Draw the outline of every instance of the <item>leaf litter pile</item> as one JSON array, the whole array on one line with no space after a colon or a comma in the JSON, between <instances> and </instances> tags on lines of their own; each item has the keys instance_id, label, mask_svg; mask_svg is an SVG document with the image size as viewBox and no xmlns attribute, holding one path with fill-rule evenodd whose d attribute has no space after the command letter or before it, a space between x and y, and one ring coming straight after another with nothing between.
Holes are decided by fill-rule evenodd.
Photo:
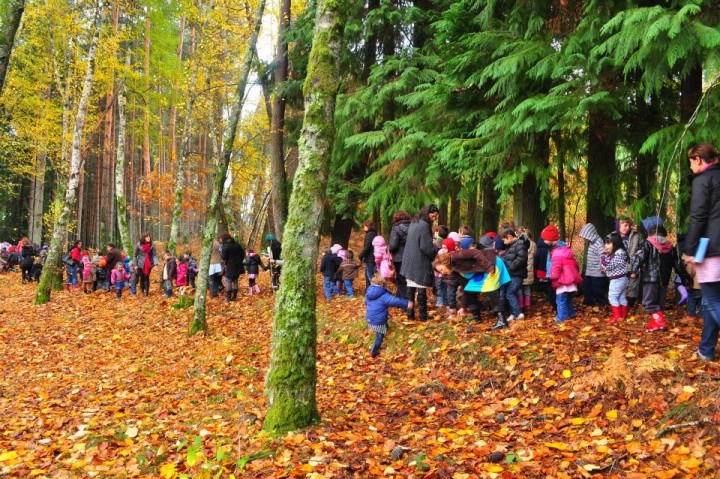
<instances>
[{"instance_id":1,"label":"leaf litter pile","mask_svg":"<svg viewBox=\"0 0 720 479\"><path fill-rule=\"evenodd\" d=\"M490 318L479 324L468 319L449 321L437 313L426 323L407 321L400 310L391 311L390 333L378 358L368 356L374 334L366 328L363 298L318 299L318 400L322 423L278 438L261 430L265 407L263 388L268 365L273 303L264 274L260 296L241 295L236 303L209 300L209 336L186 336L192 309L174 309L177 299L164 300L155 282L150 298L132 297L126 292L121 302L110 293L55 292L49 305L31 306L36 285L21 285L19 273L0 276L0 355L4 372L0 378L0 477L161 477L458 478L607 477L642 478L717 477L720 470L720 366L698 360L695 354L702 321L685 317L680 308L668 311L670 332L645 334L640 310L617 327L606 324L604 311L580 307L578 318L557 326L549 306L537 301L527 319L513 322L508 330L492 332Z\"/></svg>"}]
</instances>

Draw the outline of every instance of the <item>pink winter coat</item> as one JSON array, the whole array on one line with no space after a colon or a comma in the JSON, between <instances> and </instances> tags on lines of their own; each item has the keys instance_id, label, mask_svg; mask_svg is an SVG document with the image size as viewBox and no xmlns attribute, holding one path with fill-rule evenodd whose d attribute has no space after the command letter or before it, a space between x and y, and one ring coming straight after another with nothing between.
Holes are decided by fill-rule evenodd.
<instances>
[{"instance_id":1,"label":"pink winter coat","mask_svg":"<svg viewBox=\"0 0 720 479\"><path fill-rule=\"evenodd\" d=\"M552 280L552 285L555 289L561 286L578 285L582 283L582 277L580 273L579 265L570 247L568 246L560 246L550 251L551 259L551 270L548 278Z\"/></svg>"},{"instance_id":2,"label":"pink winter coat","mask_svg":"<svg viewBox=\"0 0 720 479\"><path fill-rule=\"evenodd\" d=\"M180 287L181 286L187 286L188 282L188 265L185 263L177 263L177 269L176 286Z\"/></svg>"},{"instance_id":3,"label":"pink winter coat","mask_svg":"<svg viewBox=\"0 0 720 479\"><path fill-rule=\"evenodd\" d=\"M386 243L383 236L377 235L372 241L373 248L373 252L376 266L379 267L384 255L387 251Z\"/></svg>"}]
</instances>

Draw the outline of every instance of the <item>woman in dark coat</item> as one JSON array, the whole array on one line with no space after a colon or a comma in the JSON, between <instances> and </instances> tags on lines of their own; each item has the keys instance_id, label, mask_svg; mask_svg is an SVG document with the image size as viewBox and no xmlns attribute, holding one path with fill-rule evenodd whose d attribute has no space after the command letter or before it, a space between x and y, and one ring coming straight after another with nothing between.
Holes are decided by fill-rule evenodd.
<instances>
[{"instance_id":1,"label":"woman in dark coat","mask_svg":"<svg viewBox=\"0 0 720 479\"><path fill-rule=\"evenodd\" d=\"M149 292L150 278L150 274L153 267L158 265L158 255L150 234L147 233L142 235L135 247L133 256L137 269L138 277L141 291L144 296L148 296Z\"/></svg>"},{"instance_id":2,"label":"woman in dark coat","mask_svg":"<svg viewBox=\"0 0 720 479\"><path fill-rule=\"evenodd\" d=\"M34 257L36 256L36 251L34 246L28 238L23 238L22 243L21 251L21 255L20 266L22 274L22 284L32 281L31 272L34 261Z\"/></svg>"},{"instance_id":3,"label":"woman in dark coat","mask_svg":"<svg viewBox=\"0 0 720 479\"><path fill-rule=\"evenodd\" d=\"M712 144L702 143L691 148L688 152L690 167L693 173L690 212L690 225L685 240L685 262L694 264L696 254L705 252L705 259L698 258L701 262L695 264L696 278L699 282L702 294L703 314L704 321L700 343L697 355L701 360L713 360L720 330L720 153Z\"/></svg>"},{"instance_id":4,"label":"woman in dark coat","mask_svg":"<svg viewBox=\"0 0 720 479\"><path fill-rule=\"evenodd\" d=\"M363 229L365 233L364 244L363 250L359 254L358 259L366 265L365 273L366 285L366 290L369 288L371 280L375 272L375 265L374 250L372 242L375 237L377 236L374 223L372 220L366 220L363 224Z\"/></svg>"},{"instance_id":5,"label":"woman in dark coat","mask_svg":"<svg viewBox=\"0 0 720 479\"><path fill-rule=\"evenodd\" d=\"M423 207L408 228L406 243L400 273L406 278L407 286L406 299L414 303L416 293L420 320L425 322L428 318L427 303L427 288L432 287L434 280L432 261L435 257L437 252L433 243L432 223L438 218L439 210L434 204ZM414 319L414 311L408 310L408 319Z\"/></svg>"},{"instance_id":6,"label":"woman in dark coat","mask_svg":"<svg viewBox=\"0 0 720 479\"><path fill-rule=\"evenodd\" d=\"M400 273L402 265L403 257L409 228L411 221L410 215L404 211L396 211L392 218L393 225L390 234L388 249L392 256L392 260L397 274L397 296L405 299L407 292L407 286L405 277Z\"/></svg>"},{"instance_id":7,"label":"woman in dark coat","mask_svg":"<svg viewBox=\"0 0 720 479\"><path fill-rule=\"evenodd\" d=\"M245 259L245 251L233 238L227 231L220 236L222 258L223 258L225 265L226 291L226 301L231 301L236 300L239 288L238 279L240 275L245 273L243 264Z\"/></svg>"}]
</instances>

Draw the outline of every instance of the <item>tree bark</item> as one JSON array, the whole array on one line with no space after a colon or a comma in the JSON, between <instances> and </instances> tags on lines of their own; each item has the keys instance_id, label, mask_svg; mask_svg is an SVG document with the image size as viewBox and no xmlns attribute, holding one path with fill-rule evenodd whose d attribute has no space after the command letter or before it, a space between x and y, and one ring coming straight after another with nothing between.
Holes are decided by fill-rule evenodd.
<instances>
[{"instance_id":1,"label":"tree bark","mask_svg":"<svg viewBox=\"0 0 720 479\"><path fill-rule=\"evenodd\" d=\"M126 118L125 114L126 98L126 82L124 79L118 87L118 96L117 100L118 114L117 141L115 169L115 195L117 207L117 217L122 246L126 253L132 258L133 252L133 248L128 226L127 207L127 200L125 194L125 153L126 131ZM128 52L126 58L125 67L129 72L130 66L130 53Z\"/></svg>"},{"instance_id":2,"label":"tree bark","mask_svg":"<svg viewBox=\"0 0 720 479\"><path fill-rule=\"evenodd\" d=\"M598 111L589 113L588 132L587 173L587 215L586 222L594 225L602 235L615 229L614 222L616 207L616 189L614 185L614 178L617 169L616 156L617 123L603 112Z\"/></svg>"},{"instance_id":3,"label":"tree bark","mask_svg":"<svg viewBox=\"0 0 720 479\"><path fill-rule=\"evenodd\" d=\"M194 311L193 318L189 326L189 334L194 334L201 331L207 331L206 310L206 298L209 267L213 241L217 231L219 211L227 171L233 151L233 146L243 106L248 79L252 65L252 61L262 20L266 0L260 0L254 18L254 28L245 57L240 79L237 86L235 97L236 102L233 106L224 135L222 157L216 164L215 177L212 186L212 193L206 216L206 220L203 239L194 305Z\"/></svg>"},{"instance_id":4,"label":"tree bark","mask_svg":"<svg viewBox=\"0 0 720 479\"><path fill-rule=\"evenodd\" d=\"M680 111L680 116L682 124L687 124L690 120L702 96L702 66L697 64L681 82ZM680 175L680 182L676 209L676 223L678 226L678 231L685 231L689 223L689 216L687 213L690 208L690 193L691 189L690 178L687 167L687 163L685 155L686 151L681 151L680 159L682 171Z\"/></svg>"},{"instance_id":5,"label":"tree bark","mask_svg":"<svg viewBox=\"0 0 720 479\"><path fill-rule=\"evenodd\" d=\"M482 233L484 233L497 230L499 224L500 212L498 202L499 198L499 194L494 188L493 178L489 177L484 177L481 182L482 187L482 208L481 219Z\"/></svg>"},{"instance_id":6,"label":"tree bark","mask_svg":"<svg viewBox=\"0 0 720 479\"><path fill-rule=\"evenodd\" d=\"M473 232L474 236L478 230L477 219L478 197L478 187L476 182L473 178L466 181L467 195L468 196L467 205L466 223Z\"/></svg>"},{"instance_id":7,"label":"tree bark","mask_svg":"<svg viewBox=\"0 0 720 479\"><path fill-rule=\"evenodd\" d=\"M285 101L282 91L283 83L287 80L289 64L288 59L288 47L286 35L290 25L291 7L291 0L281 0L276 54L275 61L275 75L270 135L270 152L272 195L272 203L275 234L280 241L283 235L284 226L287 219L288 182L285 168L283 139L284 133Z\"/></svg>"},{"instance_id":8,"label":"tree bark","mask_svg":"<svg viewBox=\"0 0 720 479\"><path fill-rule=\"evenodd\" d=\"M31 197L29 209L29 224L28 231L30 239L34 244L39 245L42 241L42 227L45 185L45 176L47 164L47 154L43 148L38 154L34 162L34 171L31 184Z\"/></svg>"},{"instance_id":9,"label":"tree bark","mask_svg":"<svg viewBox=\"0 0 720 479\"><path fill-rule=\"evenodd\" d=\"M344 21L341 2L318 0L313 41L304 88L305 110L300 142L300 163L293 185L283 251L282 285L277 296L271 347L270 367L266 383L266 393L268 408L263 427L267 431L281 432L300 428L320 421L315 394L317 376L316 361L316 288L307 285L314 285L318 253L318 240L322 224L328 174L335 132L333 120L340 73L340 62Z\"/></svg>"},{"instance_id":10,"label":"tree bark","mask_svg":"<svg viewBox=\"0 0 720 479\"><path fill-rule=\"evenodd\" d=\"M99 6L95 13L95 31L93 35L87 58L87 70L84 78L81 95L78 105L72 139L70 169L70 174L67 185L63 206L54 223L52 237L46 261L38 286L35 304L47 303L50 299L53 278L57 273L62 245L66 236L70 217L76 198L78 183L81 169L83 129L88 107L89 97L92 89L94 65L101 29L101 12Z\"/></svg>"},{"instance_id":11,"label":"tree bark","mask_svg":"<svg viewBox=\"0 0 720 479\"><path fill-rule=\"evenodd\" d=\"M0 32L0 96L2 93L3 89L8 67L17 32L20 26L25 7L25 0L8 0L6 7L7 9L0 19L0 25L4 26Z\"/></svg>"}]
</instances>

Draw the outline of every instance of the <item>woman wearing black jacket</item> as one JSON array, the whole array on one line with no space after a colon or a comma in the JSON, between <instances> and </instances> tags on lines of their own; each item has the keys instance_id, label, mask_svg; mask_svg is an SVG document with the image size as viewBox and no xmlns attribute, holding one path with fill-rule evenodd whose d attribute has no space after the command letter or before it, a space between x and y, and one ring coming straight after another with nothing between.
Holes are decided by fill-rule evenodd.
<instances>
[{"instance_id":1,"label":"woman wearing black jacket","mask_svg":"<svg viewBox=\"0 0 720 479\"><path fill-rule=\"evenodd\" d=\"M400 274L406 277L407 289L406 299L414 303L416 292L418 309L421 321L426 321L428 317L427 304L427 288L432 288L434 277L432 262L437 252L433 243L432 223L437 219L440 210L434 205L428 205L422 208L409 227L406 242ZM408 319L414 319L414 311L408 310Z\"/></svg>"},{"instance_id":2,"label":"woman wearing black jacket","mask_svg":"<svg viewBox=\"0 0 720 479\"><path fill-rule=\"evenodd\" d=\"M245 251L234 239L229 233L225 232L220 236L221 248L221 254L225 264L226 294L226 301L234 301L237 297L239 286L238 279L240 275L245 273L243 263L245 259Z\"/></svg>"},{"instance_id":3,"label":"woman wearing black jacket","mask_svg":"<svg viewBox=\"0 0 720 479\"><path fill-rule=\"evenodd\" d=\"M397 275L397 296L401 298L405 298L407 291L406 278L400 273L401 269L408 232L411 221L410 215L403 210L395 212L392 218L393 225L390 234L390 238L388 246L388 252L392 255L392 259Z\"/></svg>"},{"instance_id":4,"label":"woman wearing black jacket","mask_svg":"<svg viewBox=\"0 0 720 479\"><path fill-rule=\"evenodd\" d=\"M720 154L712 144L702 143L689 149L688 157L693 174L690 213L690 225L685 240L685 262L694 263L701 238L707 238L708 242L704 260L695 266L696 276L701 286L704 323L699 347L697 354L700 359L713 360L720 330Z\"/></svg>"},{"instance_id":5,"label":"woman wearing black jacket","mask_svg":"<svg viewBox=\"0 0 720 479\"><path fill-rule=\"evenodd\" d=\"M365 263L366 267L365 273L366 285L366 289L369 288L371 279L375 273L375 266L374 249L372 243L373 239L377 236L374 223L372 220L366 220L363 224L363 229L365 233L364 246L358 257L360 261Z\"/></svg>"}]
</instances>

